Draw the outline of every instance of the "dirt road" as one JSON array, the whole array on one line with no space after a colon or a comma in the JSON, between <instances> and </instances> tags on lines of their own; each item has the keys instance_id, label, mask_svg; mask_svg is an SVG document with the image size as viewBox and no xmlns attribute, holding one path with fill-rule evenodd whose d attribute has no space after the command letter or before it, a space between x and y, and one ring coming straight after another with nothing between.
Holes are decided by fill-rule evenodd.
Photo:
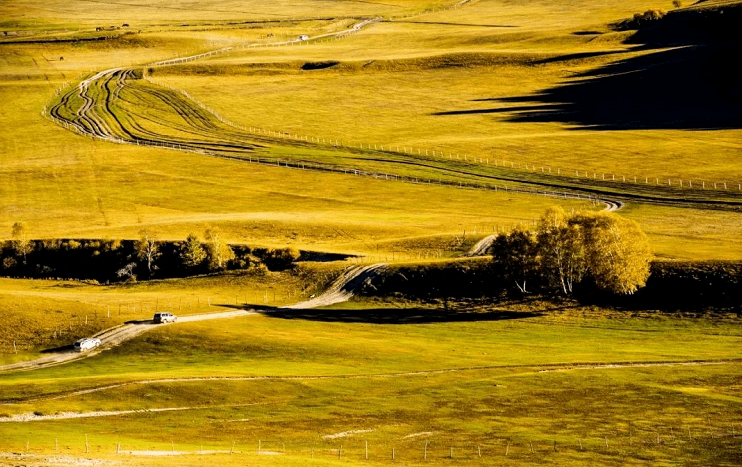
<instances>
[{"instance_id":1,"label":"dirt road","mask_svg":"<svg viewBox=\"0 0 742 467\"><path fill-rule=\"evenodd\" d=\"M287 309L305 309L326 306L347 301L354 295L354 291L363 284L368 284L377 275L386 268L386 264L381 263L371 265L354 267L347 270L338 278L334 281L330 287L318 297L281 308Z\"/></svg>"},{"instance_id":2,"label":"dirt road","mask_svg":"<svg viewBox=\"0 0 742 467\"><path fill-rule=\"evenodd\" d=\"M85 352L76 352L71 347L52 352L47 356L33 360L0 366L0 373L31 370L56 366L96 355L103 351L135 337L144 332L163 325L154 323L150 320L142 320L122 324L102 331L92 336L101 340L101 346L96 349ZM235 311L192 315L179 317L179 322L190 322L215 319L223 319L256 314L251 311L241 310Z\"/></svg>"},{"instance_id":3,"label":"dirt road","mask_svg":"<svg viewBox=\"0 0 742 467\"><path fill-rule=\"evenodd\" d=\"M101 340L101 346L88 352L76 352L71 347L48 351L49 355L32 360L0 366L0 373L25 371L56 366L96 355L105 350L120 344L137 336L142 333L163 325L155 323L151 320L142 320L125 323L102 331L92 336ZM349 300L354 294L355 289L368 282L376 275L385 268L386 264L375 264L371 265L354 267L347 270L323 293L319 296L284 308L304 309L325 306ZM248 310L239 310L214 313L180 316L175 324L207 320L224 319L257 314Z\"/></svg>"}]
</instances>

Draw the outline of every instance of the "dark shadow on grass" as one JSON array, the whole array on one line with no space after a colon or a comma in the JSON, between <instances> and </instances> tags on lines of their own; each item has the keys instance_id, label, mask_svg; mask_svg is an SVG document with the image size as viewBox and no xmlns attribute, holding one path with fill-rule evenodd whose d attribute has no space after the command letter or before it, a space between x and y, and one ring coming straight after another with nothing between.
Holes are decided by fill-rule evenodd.
<instances>
[{"instance_id":1,"label":"dark shadow on grass","mask_svg":"<svg viewBox=\"0 0 742 467\"><path fill-rule=\"evenodd\" d=\"M443 116L473 114L511 113L506 121L521 123L557 122L574 125L580 129L611 130L654 129L713 130L742 128L742 102L739 75L733 71L733 59L739 52L738 44L692 46L656 52L616 62L579 75L565 84L543 90L533 95L494 99L483 99L510 105L499 108L448 111L435 114Z\"/></svg>"},{"instance_id":2,"label":"dark shadow on grass","mask_svg":"<svg viewBox=\"0 0 742 467\"><path fill-rule=\"evenodd\" d=\"M532 105L524 106L504 107L483 109L461 110L439 112L432 114L437 116L454 115L488 114L499 113L525 112L536 111L541 111L560 108L556 103L552 105ZM478 99L475 101L485 101L491 99Z\"/></svg>"},{"instance_id":3,"label":"dark shadow on grass","mask_svg":"<svg viewBox=\"0 0 742 467\"><path fill-rule=\"evenodd\" d=\"M134 320L126 321L125 324L144 325L151 325L155 324L153 320L154 319L144 319L142 320Z\"/></svg>"},{"instance_id":4,"label":"dark shadow on grass","mask_svg":"<svg viewBox=\"0 0 742 467\"><path fill-rule=\"evenodd\" d=\"M484 311L470 312L466 311L416 307L410 308L382 308L360 309L288 309L260 306L245 306L263 315L275 318L291 320L303 320L325 322L378 324L421 324L434 323L499 321L530 318L540 316L543 313L504 311Z\"/></svg>"},{"instance_id":5,"label":"dark shadow on grass","mask_svg":"<svg viewBox=\"0 0 742 467\"><path fill-rule=\"evenodd\" d=\"M72 344L69 345L67 345L46 349L42 350L39 352L43 354L56 353L67 353L75 351Z\"/></svg>"}]
</instances>

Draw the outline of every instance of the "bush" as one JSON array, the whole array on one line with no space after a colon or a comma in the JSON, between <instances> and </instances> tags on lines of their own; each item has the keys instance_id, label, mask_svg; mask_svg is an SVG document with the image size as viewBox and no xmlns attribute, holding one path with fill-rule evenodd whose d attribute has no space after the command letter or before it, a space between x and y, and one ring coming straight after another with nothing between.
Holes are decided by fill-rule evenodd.
<instances>
[{"instance_id":1,"label":"bush","mask_svg":"<svg viewBox=\"0 0 742 467\"><path fill-rule=\"evenodd\" d=\"M267 250L263 258L263 261L270 271L281 271L290 268L295 261L300 257L300 253L297 249L291 248L285 248L281 249L271 249Z\"/></svg>"}]
</instances>

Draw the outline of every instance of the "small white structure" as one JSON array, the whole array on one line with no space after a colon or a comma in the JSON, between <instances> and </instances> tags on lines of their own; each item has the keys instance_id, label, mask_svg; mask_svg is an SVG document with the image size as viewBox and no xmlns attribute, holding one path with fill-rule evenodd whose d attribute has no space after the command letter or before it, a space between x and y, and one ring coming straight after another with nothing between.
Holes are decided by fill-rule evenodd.
<instances>
[{"instance_id":1,"label":"small white structure","mask_svg":"<svg viewBox=\"0 0 742 467\"><path fill-rule=\"evenodd\" d=\"M305 41L309 39L309 36L307 35L300 35L298 38L298 40L303 41Z\"/></svg>"}]
</instances>

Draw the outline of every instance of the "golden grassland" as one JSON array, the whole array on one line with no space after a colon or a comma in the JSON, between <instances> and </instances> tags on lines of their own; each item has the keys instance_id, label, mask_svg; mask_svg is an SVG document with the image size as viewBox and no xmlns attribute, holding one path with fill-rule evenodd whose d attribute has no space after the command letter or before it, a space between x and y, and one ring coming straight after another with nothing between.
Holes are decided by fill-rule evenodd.
<instances>
[{"instance_id":1,"label":"golden grassland","mask_svg":"<svg viewBox=\"0 0 742 467\"><path fill-rule=\"evenodd\" d=\"M484 5L499 13L496 2L482 2L459 11L472 26L450 18L443 24L433 21L422 23L384 23L344 40L282 48L263 48L212 58L200 65L186 65L170 70L155 70L155 76L174 87L183 89L237 123L331 139L466 153L524 163L560 167L566 173L582 171L613 174L639 180L662 178L729 182L731 186L742 182L738 159L741 137L740 130L598 130L558 122L512 123L508 109L520 106L499 99L532 95L541 90L568 82L576 74L640 54L639 49L619 42L625 35L598 30L586 35L574 35L594 25L580 22L563 31L532 30L525 26L495 28L485 24ZM301 64L339 61L337 66L322 70L302 71ZM491 42L471 43L484 36L492 36ZM496 18L507 24L510 18L505 14ZM619 37L603 42L602 36ZM440 115L449 111L461 114Z\"/></svg>"},{"instance_id":2,"label":"golden grassland","mask_svg":"<svg viewBox=\"0 0 742 467\"><path fill-rule=\"evenodd\" d=\"M550 311L542 303L508 303L480 309L481 321L389 325L276 319L266 316L252 316L221 322L179 324L155 330L115 349L67 366L2 377L3 417L32 412L45 416L63 412L119 411L181 408L177 411L132 413L90 418L0 424L7 449L38 455L54 456L56 438L62 455L100 458L132 465L152 465L149 458L114 454L119 443L122 450L187 450L194 454L154 461L159 465L196 465L208 458L225 465L292 465L301 461L318 465L346 465L364 461L364 441L369 441L370 465L391 463L391 448L395 448L396 461L411 465L423 464L423 442L429 441L428 462L444 463L453 446L457 462L491 465L529 465L536 460L553 464L590 465L661 463L674 459L703 459L707 462L735 462L740 440L731 433L740 420L737 365L624 368L573 368L578 362L609 363L737 358L738 318L639 317L631 314L584 308ZM345 307L346 312L371 312L410 304L390 302L358 302ZM203 457L195 452L202 450L229 451L234 442L236 453ZM257 455L259 439L262 450L280 453L279 457ZM91 452L84 453L87 433ZM339 462L337 452L342 443L344 452ZM497 318L505 311L511 319Z\"/></svg>"},{"instance_id":3,"label":"golden grassland","mask_svg":"<svg viewBox=\"0 0 742 467\"><path fill-rule=\"evenodd\" d=\"M553 199L415 186L282 169L208 159L194 154L113 145L83 138L65 131L38 115L61 83L91 71L134 61L141 63L179 55L177 47L205 50L215 45L198 33L163 32L143 36L140 43L62 45L3 45L5 65L1 87L5 111L1 114L3 222L8 236L12 222L25 221L32 236L135 237L143 227L156 229L162 238L181 238L191 231L202 232L207 225L221 225L232 242L373 253L382 245L441 235L453 237L464 230L486 232L536 218ZM479 1L470 7L439 14L452 16L450 23L477 18L482 25L505 7L503 19L526 20L532 30L519 39L506 32L489 32L504 37L474 46L473 50L489 49L482 67L432 69L426 65L437 60L420 54L469 50L470 39L496 28L448 25L383 23L350 38L330 43L268 49L210 60L203 68L217 73L204 77L188 73L188 66L172 68L183 76L155 72L156 79L184 88L234 122L331 138L344 138L483 154L528 162L581 167L596 170L688 177L722 178L738 170L739 138L737 130L687 132L674 130L613 131L573 130L562 125L498 122L488 115L431 116L483 95L494 97L530 92L559 81L566 65L578 71L611 59L603 58L530 66L533 57L548 57L581 50L605 50L601 42L570 34L588 19L574 13L581 6L573 3L563 17L576 19L555 36L556 11L545 15L551 22L532 24L534 14L518 15L519 8ZM624 212L644 224L658 255L687 259L739 258L739 214L631 205ZM351 64L374 58L380 62L373 71L346 70L297 71L299 62L337 58ZM607 22L609 2L586 8L593 19ZM272 63L264 75L244 64L253 61ZM232 41L247 31L219 30ZM569 202L566 207L585 208L582 204ZM627 47L616 42L609 46L623 50ZM633 11L640 3L622 6Z\"/></svg>"},{"instance_id":4,"label":"golden grassland","mask_svg":"<svg viewBox=\"0 0 742 467\"><path fill-rule=\"evenodd\" d=\"M346 29L359 16L391 18L342 40L246 50L153 71L154 80L184 90L236 123L327 138L478 154L548 166L642 176L740 181L740 130L594 129L558 122L513 122L500 110L515 103L477 100L527 96L568 81L573 75L647 53L623 42L630 33L612 32L606 24L658 5L640 1L479 0L458 9L401 17L453 4L439 1L353 2L276 2L153 2L137 5L110 2L22 0L0 4L1 28L19 33L1 40L57 41L0 45L0 238L9 238L13 222L24 222L30 237L136 238L145 227L173 241L218 225L231 242L362 254L366 261L413 261L458 255L480 237L534 220L552 203L574 210L603 208L581 201L406 183L232 161L187 152L114 144L75 135L40 115L59 87L106 68L137 65L250 42L262 43ZM126 465L386 465L396 463L422 466L424 442L428 441L428 464L555 465L739 464L742 403L740 399L739 318L734 314L671 315L579 306L571 302L512 301L479 303L462 301L444 312L441 304L385 300L355 300L298 320L266 315L164 326L91 358L58 367L0 376L0 463L39 465L100 460ZM279 306L316 294L348 263L302 265L297 272L231 274L110 286L63 281L0 280L0 364L31 360L40 352L125 321L150 317L155 309L183 315L262 305ZM679 259L741 259L740 213L629 202L621 213L641 223L658 257ZM18 414L164 409L179 410L15 423L1 421ZM373 324L363 317L403 312L430 318L417 323ZM274 145L262 154L333 157L328 151ZM114 454L119 443L122 450L183 450L192 454L151 458ZM609 367L605 364L679 361L683 366ZM325 70L301 71L305 62L340 62ZM135 31L116 39L62 42ZM131 28L97 32L93 28L126 23ZM198 450L232 450L236 453L197 454ZM493 112L439 115L434 113L489 110Z\"/></svg>"}]
</instances>

